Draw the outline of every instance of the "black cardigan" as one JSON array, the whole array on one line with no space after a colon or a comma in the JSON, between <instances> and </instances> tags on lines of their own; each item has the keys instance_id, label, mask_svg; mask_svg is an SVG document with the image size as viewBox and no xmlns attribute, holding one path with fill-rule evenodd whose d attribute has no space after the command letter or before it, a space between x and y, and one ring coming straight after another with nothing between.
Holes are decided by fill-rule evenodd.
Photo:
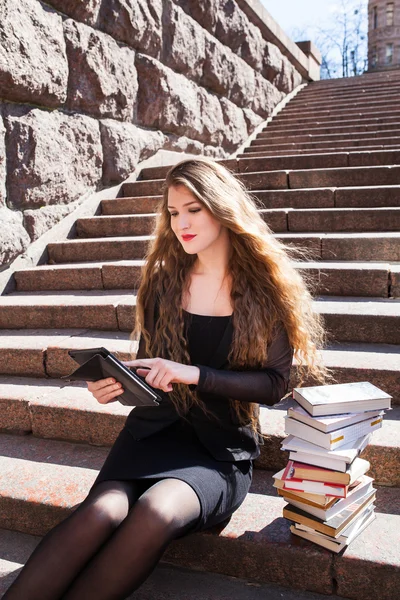
<instances>
[{"instance_id":1,"label":"black cardigan","mask_svg":"<svg viewBox=\"0 0 400 600\"><path fill-rule=\"evenodd\" d=\"M268 346L268 356L266 365L262 369L254 371L227 371L228 365L227 358L232 340L233 330L232 320L230 320L219 345L210 362L210 366L197 365L200 369L200 378L197 386L193 386L205 404L217 418L210 418L197 406L193 407L187 416L202 443L217 461L237 461L259 457L259 444L263 442L261 436L254 433L250 427L239 424L232 412L229 398L248 403L252 402L265 405L272 405L278 402L287 392L294 350L290 346L285 328L280 326L274 339ZM158 407L135 407L127 417L126 426L135 439L141 439L163 429L180 418L166 393L162 402ZM155 302L148 302L145 312L146 327L151 335L155 326ZM137 358L146 358L144 339L140 339Z\"/></svg>"}]
</instances>

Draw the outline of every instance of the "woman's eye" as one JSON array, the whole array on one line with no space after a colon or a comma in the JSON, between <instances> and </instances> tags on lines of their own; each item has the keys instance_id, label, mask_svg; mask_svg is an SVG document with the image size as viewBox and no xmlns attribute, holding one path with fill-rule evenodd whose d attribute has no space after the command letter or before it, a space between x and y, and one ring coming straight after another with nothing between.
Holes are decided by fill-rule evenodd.
<instances>
[{"instance_id":1,"label":"woman's eye","mask_svg":"<svg viewBox=\"0 0 400 600\"><path fill-rule=\"evenodd\" d=\"M189 212L194 213L196 213L200 211L202 209L198 208L196 209L189 210Z\"/></svg>"},{"instance_id":2,"label":"woman's eye","mask_svg":"<svg viewBox=\"0 0 400 600\"><path fill-rule=\"evenodd\" d=\"M172 217L176 216L177 213L170 213L171 218Z\"/></svg>"}]
</instances>

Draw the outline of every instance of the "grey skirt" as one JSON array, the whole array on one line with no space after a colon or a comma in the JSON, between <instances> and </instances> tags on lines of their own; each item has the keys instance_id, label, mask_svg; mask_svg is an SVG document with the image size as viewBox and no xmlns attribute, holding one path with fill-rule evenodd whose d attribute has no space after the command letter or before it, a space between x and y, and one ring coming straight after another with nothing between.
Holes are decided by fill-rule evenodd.
<instances>
[{"instance_id":1,"label":"grey skirt","mask_svg":"<svg viewBox=\"0 0 400 600\"><path fill-rule=\"evenodd\" d=\"M120 480L143 481L140 487L144 490L162 479L175 478L184 481L192 487L198 496L201 507L201 516L189 533L204 530L226 521L243 502L249 490L252 478L252 461L225 462L217 461L200 442L193 428L187 421L181 419L162 430L141 440L135 440L127 428L122 429L111 450L93 486L100 482L110 480Z\"/></svg>"}]
</instances>

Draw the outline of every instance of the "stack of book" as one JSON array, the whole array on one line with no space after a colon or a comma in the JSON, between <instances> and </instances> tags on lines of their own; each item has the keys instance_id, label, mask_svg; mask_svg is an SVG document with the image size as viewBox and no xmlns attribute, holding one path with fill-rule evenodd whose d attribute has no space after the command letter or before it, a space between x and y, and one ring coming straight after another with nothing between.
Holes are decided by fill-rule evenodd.
<instances>
[{"instance_id":1,"label":"stack of book","mask_svg":"<svg viewBox=\"0 0 400 600\"><path fill-rule=\"evenodd\" d=\"M390 409L391 396L368 382L356 382L347 384L294 388L292 404L285 419L285 432L289 435L283 440L282 449L290 452L287 467L274 475L274 484L279 494L288 502L283 509L283 516L292 522L290 529L292 533L336 552L340 551L359 535L375 518L374 503L376 492L372 485L373 479L366 474L370 466L369 462L358 456L370 441L372 432L381 427L385 409Z\"/></svg>"}]
</instances>

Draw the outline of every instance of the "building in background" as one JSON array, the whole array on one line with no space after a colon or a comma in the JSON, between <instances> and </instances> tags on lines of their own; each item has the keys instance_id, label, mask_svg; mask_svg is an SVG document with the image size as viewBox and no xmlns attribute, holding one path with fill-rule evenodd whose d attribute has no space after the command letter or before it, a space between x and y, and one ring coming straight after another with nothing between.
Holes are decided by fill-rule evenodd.
<instances>
[{"instance_id":1,"label":"building in background","mask_svg":"<svg viewBox=\"0 0 400 600\"><path fill-rule=\"evenodd\" d=\"M369 71L377 71L395 69L400 69L400 0L369 0L368 10L369 14L368 41L368 49Z\"/></svg>"}]
</instances>

